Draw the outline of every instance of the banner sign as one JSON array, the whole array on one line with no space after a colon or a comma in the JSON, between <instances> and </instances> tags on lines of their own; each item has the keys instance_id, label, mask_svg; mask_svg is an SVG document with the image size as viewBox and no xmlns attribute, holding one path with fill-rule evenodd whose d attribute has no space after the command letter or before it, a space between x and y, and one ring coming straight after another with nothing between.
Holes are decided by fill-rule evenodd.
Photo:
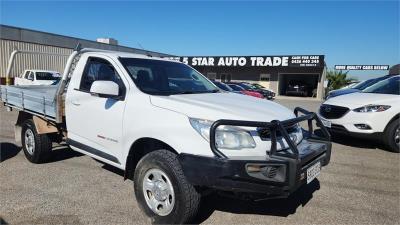
<instances>
[{"instance_id":1,"label":"banner sign","mask_svg":"<svg viewBox=\"0 0 400 225\"><path fill-rule=\"evenodd\" d=\"M300 55L296 56L211 56L204 56L182 57L170 57L170 59L179 61L194 67L198 66L211 67L324 67L324 55Z\"/></svg>"},{"instance_id":2,"label":"banner sign","mask_svg":"<svg viewBox=\"0 0 400 225\"><path fill-rule=\"evenodd\" d=\"M335 70L389 70L389 65L335 65Z\"/></svg>"}]
</instances>

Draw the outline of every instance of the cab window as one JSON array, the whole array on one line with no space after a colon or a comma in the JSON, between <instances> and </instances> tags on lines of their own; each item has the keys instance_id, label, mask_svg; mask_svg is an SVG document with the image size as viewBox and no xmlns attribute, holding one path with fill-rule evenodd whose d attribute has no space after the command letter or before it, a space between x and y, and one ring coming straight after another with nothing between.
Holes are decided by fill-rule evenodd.
<instances>
[{"instance_id":1,"label":"cab window","mask_svg":"<svg viewBox=\"0 0 400 225\"><path fill-rule=\"evenodd\" d=\"M34 78L34 72L31 71L29 74L27 79L30 80L32 80L33 82Z\"/></svg>"},{"instance_id":2,"label":"cab window","mask_svg":"<svg viewBox=\"0 0 400 225\"><path fill-rule=\"evenodd\" d=\"M118 84L120 89L119 94L124 96L125 91L125 87L121 78L111 63L104 59L92 57L90 57L87 62L81 80L79 90L89 92L92 84L95 81L112 81Z\"/></svg>"},{"instance_id":3,"label":"cab window","mask_svg":"<svg viewBox=\"0 0 400 225\"><path fill-rule=\"evenodd\" d=\"M31 71L26 71L23 78L28 79L30 72Z\"/></svg>"}]
</instances>

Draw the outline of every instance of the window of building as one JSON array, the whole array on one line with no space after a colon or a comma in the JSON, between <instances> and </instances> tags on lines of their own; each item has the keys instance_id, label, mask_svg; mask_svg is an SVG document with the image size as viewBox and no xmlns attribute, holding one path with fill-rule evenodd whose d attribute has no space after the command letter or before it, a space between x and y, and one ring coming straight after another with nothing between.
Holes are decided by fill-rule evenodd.
<instances>
[{"instance_id":1,"label":"window of building","mask_svg":"<svg viewBox=\"0 0 400 225\"><path fill-rule=\"evenodd\" d=\"M217 76L218 75L214 72L208 72L206 75L208 79L213 80L215 80Z\"/></svg>"},{"instance_id":2,"label":"window of building","mask_svg":"<svg viewBox=\"0 0 400 225\"><path fill-rule=\"evenodd\" d=\"M260 81L262 81L269 82L270 80L270 74L260 74Z\"/></svg>"},{"instance_id":3,"label":"window of building","mask_svg":"<svg viewBox=\"0 0 400 225\"><path fill-rule=\"evenodd\" d=\"M222 73L220 76L220 81L223 82L230 82L231 80L231 74L226 73Z\"/></svg>"}]
</instances>

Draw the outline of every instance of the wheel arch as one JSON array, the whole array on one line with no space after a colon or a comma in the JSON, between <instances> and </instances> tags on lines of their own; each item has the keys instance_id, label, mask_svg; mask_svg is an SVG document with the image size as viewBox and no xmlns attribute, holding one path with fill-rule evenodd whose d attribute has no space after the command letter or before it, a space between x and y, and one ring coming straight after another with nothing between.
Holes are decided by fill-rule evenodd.
<instances>
[{"instance_id":1,"label":"wheel arch","mask_svg":"<svg viewBox=\"0 0 400 225\"><path fill-rule=\"evenodd\" d=\"M170 151L175 154L178 154L176 150L166 143L160 140L153 138L148 137L144 137L136 140L131 146L126 160L125 167L124 179L128 179L133 178L133 175L137 164L140 160L142 157L151 152L156 150L163 149Z\"/></svg>"},{"instance_id":2,"label":"wheel arch","mask_svg":"<svg viewBox=\"0 0 400 225\"><path fill-rule=\"evenodd\" d=\"M27 113L23 111L19 111L18 114L18 116L16 122L14 126L14 133L15 141L17 145L21 145L22 143L21 137L22 127L25 121L29 119L32 119L32 114Z\"/></svg>"},{"instance_id":3,"label":"wheel arch","mask_svg":"<svg viewBox=\"0 0 400 225\"><path fill-rule=\"evenodd\" d=\"M26 113L28 112L20 111L19 111L17 119L15 126L22 126L23 124L26 120L31 119L33 118L32 114Z\"/></svg>"},{"instance_id":4,"label":"wheel arch","mask_svg":"<svg viewBox=\"0 0 400 225\"><path fill-rule=\"evenodd\" d=\"M398 119L400 119L400 113L396 114L393 118L390 119L388 123L387 123L385 127L384 131L385 133L387 129L390 124L394 121Z\"/></svg>"}]
</instances>

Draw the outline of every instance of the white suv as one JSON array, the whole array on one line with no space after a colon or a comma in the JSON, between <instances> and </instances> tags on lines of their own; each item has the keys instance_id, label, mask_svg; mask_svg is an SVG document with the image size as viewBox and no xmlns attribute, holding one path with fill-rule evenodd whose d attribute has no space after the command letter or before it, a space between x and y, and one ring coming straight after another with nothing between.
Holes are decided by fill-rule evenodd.
<instances>
[{"instance_id":1,"label":"white suv","mask_svg":"<svg viewBox=\"0 0 400 225\"><path fill-rule=\"evenodd\" d=\"M399 120L400 108L400 76L396 75L375 84L371 86L359 93L354 93L329 99L322 104L319 110L318 115L324 124L334 133L343 133L355 136L368 137L376 137L384 142L391 151L399 152L400 136Z\"/></svg>"}]
</instances>

